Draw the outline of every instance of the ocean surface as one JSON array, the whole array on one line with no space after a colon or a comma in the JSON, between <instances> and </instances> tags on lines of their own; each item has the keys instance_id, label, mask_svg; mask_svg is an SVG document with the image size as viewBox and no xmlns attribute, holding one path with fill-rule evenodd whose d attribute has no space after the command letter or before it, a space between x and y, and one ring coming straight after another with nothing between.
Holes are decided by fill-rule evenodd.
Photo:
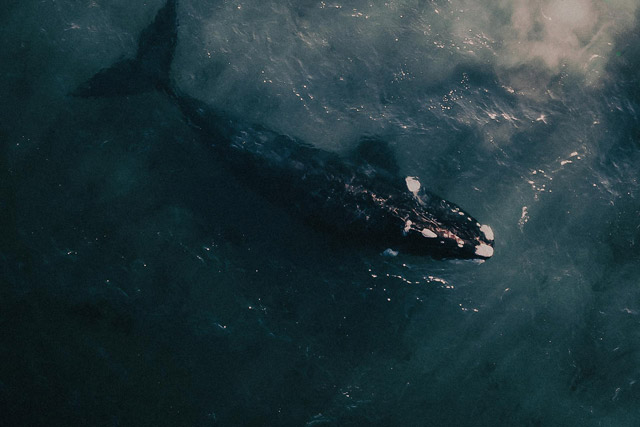
<instances>
[{"instance_id":1,"label":"ocean surface","mask_svg":"<svg viewBox=\"0 0 640 427\"><path fill-rule=\"evenodd\" d=\"M170 76L184 93L228 114L347 156L364 134L388 140L405 176L418 176L426 188L455 203L495 231L495 255L484 264L401 255L393 257L338 242L296 218L244 185L198 136L169 98L159 92L85 99L69 95L82 83L117 60L135 55L138 36L164 4L163 0L4 0L0 10L0 426L639 426L640 412L640 3L620 0L451 1L181 0L178 4L178 45Z\"/></svg>"}]
</instances>

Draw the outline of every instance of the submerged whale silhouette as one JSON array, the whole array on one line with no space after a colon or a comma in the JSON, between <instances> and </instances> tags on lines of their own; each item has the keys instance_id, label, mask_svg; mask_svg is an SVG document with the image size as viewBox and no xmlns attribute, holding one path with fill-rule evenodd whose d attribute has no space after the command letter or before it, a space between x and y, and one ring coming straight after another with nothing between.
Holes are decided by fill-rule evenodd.
<instances>
[{"instance_id":1,"label":"submerged whale silhouette","mask_svg":"<svg viewBox=\"0 0 640 427\"><path fill-rule=\"evenodd\" d=\"M489 225L482 225L459 207L426 190L416 177L401 177L390 148L378 138L364 138L350 159L322 150L272 130L231 117L180 91L169 76L177 40L176 0L169 0L158 12L154 20L141 34L136 57L120 61L107 69L100 71L75 91L73 95L83 97L121 96L159 89L176 103L190 126L225 159L226 166L240 179L295 216L299 217L311 225L346 239L382 250L387 248L412 254L444 258L487 259L493 255L494 235Z\"/></svg>"}]
</instances>

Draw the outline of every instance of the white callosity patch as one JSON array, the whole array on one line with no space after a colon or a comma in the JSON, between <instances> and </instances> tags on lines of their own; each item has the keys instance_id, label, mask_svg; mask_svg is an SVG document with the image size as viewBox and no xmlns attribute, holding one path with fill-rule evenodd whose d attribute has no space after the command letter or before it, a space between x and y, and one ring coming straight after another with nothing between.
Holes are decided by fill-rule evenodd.
<instances>
[{"instance_id":1,"label":"white callosity patch","mask_svg":"<svg viewBox=\"0 0 640 427\"><path fill-rule=\"evenodd\" d=\"M436 233L431 230L427 228L424 228L421 232L422 235L427 238L434 238L438 237Z\"/></svg>"},{"instance_id":2,"label":"white callosity patch","mask_svg":"<svg viewBox=\"0 0 640 427\"><path fill-rule=\"evenodd\" d=\"M405 179L406 184L409 191L415 195L417 195L417 192L420 190L421 186L420 181L415 177L408 176Z\"/></svg>"},{"instance_id":3,"label":"white callosity patch","mask_svg":"<svg viewBox=\"0 0 640 427\"><path fill-rule=\"evenodd\" d=\"M492 256L494 252L494 248L489 245L485 244L481 244L477 246L476 245L475 253L476 255L488 258Z\"/></svg>"},{"instance_id":4,"label":"white callosity patch","mask_svg":"<svg viewBox=\"0 0 640 427\"><path fill-rule=\"evenodd\" d=\"M494 240L494 234L490 226L485 224L480 227L480 230L490 242Z\"/></svg>"},{"instance_id":5,"label":"white callosity patch","mask_svg":"<svg viewBox=\"0 0 640 427\"><path fill-rule=\"evenodd\" d=\"M406 235L411 229L412 224L413 224L411 220L407 220L405 223L405 226L403 232Z\"/></svg>"}]
</instances>

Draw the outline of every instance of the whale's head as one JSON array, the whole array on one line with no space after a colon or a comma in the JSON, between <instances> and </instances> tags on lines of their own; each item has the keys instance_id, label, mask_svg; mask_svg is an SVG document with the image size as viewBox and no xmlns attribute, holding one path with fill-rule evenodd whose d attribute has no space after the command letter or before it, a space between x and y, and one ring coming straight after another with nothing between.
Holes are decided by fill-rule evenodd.
<instances>
[{"instance_id":1,"label":"whale's head","mask_svg":"<svg viewBox=\"0 0 640 427\"><path fill-rule=\"evenodd\" d=\"M406 177L406 184L407 192L397 199L397 204L391 212L395 219L396 229L393 233L397 235L398 249L405 252L420 255L428 255L438 258L487 259L493 256L494 250L494 235L490 226L482 224L458 206L424 189L416 177Z\"/></svg>"}]
</instances>

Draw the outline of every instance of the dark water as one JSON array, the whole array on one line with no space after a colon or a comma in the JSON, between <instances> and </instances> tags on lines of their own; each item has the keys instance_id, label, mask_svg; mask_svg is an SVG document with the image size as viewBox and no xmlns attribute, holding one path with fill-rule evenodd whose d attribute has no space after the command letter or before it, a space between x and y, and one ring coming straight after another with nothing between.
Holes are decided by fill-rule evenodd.
<instances>
[{"instance_id":1,"label":"dark water","mask_svg":"<svg viewBox=\"0 0 640 427\"><path fill-rule=\"evenodd\" d=\"M384 136L396 152L404 174L420 176L423 184L493 227L496 237L496 255L482 264L403 256L393 258L343 245L291 217L236 180L200 140L168 98L158 93L100 99L78 99L67 95L98 70L135 53L136 39L164 2L5 1L0 8L0 215L0 425L209 426L213 425L632 426L640 424L640 119L640 62L637 2L573 0L495 5L490 2L281 2L186 0L179 2L179 44L171 74L183 91L220 109L330 150L347 154L363 134Z\"/></svg>"}]
</instances>

